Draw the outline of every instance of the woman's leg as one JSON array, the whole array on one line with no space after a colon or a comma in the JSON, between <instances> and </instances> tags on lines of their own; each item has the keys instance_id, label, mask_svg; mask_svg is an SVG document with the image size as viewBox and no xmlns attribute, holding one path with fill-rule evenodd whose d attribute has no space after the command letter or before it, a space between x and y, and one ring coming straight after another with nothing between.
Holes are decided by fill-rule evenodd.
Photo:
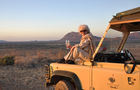
<instances>
[{"instance_id":1,"label":"woman's leg","mask_svg":"<svg viewBox=\"0 0 140 90\"><path fill-rule=\"evenodd\" d=\"M75 48L73 51L73 58L75 59L79 58L83 60L84 61L89 60L89 54L83 50L79 48Z\"/></svg>"}]
</instances>

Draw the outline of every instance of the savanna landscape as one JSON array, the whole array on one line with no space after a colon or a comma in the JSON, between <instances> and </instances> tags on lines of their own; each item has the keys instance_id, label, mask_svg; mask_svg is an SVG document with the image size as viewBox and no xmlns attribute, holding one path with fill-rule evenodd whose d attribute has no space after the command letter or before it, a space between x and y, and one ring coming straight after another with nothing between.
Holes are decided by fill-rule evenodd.
<instances>
[{"instance_id":1,"label":"savanna landscape","mask_svg":"<svg viewBox=\"0 0 140 90\"><path fill-rule=\"evenodd\" d=\"M13 57L14 61L14 64L12 65L0 65L0 84L1 90L53 90L53 87L45 88L45 65L54 62L56 62L64 57L69 50L66 49L65 44L65 40L67 40L72 39L69 41L77 41L75 42L71 42L71 45L74 45L75 43L79 43L80 37L82 36L77 37L75 36L78 36L77 33L71 32L73 33L69 33L62 38L61 40L55 41L37 41L19 42L4 42L4 41L0 43L0 60L3 58L9 57ZM136 59L140 60L140 56L138 52L140 51L140 44L139 39L131 40L131 38L130 37L124 48L127 49L128 49L132 52ZM95 37L97 38L94 37L97 45L99 41L99 38ZM77 40L75 39L78 38Z\"/></svg>"},{"instance_id":2,"label":"savanna landscape","mask_svg":"<svg viewBox=\"0 0 140 90\"><path fill-rule=\"evenodd\" d=\"M128 0L127 2L123 0L73 0L0 0L0 90L54 90L54 87L67 88L71 90L74 88L78 89L78 88L86 90L91 89L104 90L105 85L102 85L100 81L101 80L106 84L108 89L118 89L125 90L120 86L126 87L130 90L135 86L139 87L140 81L136 77L140 75L140 71L139 73L134 75L134 77L127 75L128 79L127 81L130 87L126 86L127 84L118 83L117 79L115 83L114 75L118 79L122 82L119 76L123 76L117 72L116 75L111 73L102 75L103 80L97 69L97 74L93 74L94 71L92 66L90 66L91 68L84 69L80 69L78 65L80 60L82 65L95 65L98 67L94 62L104 62L103 64L99 65L102 69L98 69L102 72L103 68L106 72L110 70L105 70L107 65L109 62L110 66L108 67L116 66L110 64L111 62L115 63L114 58L110 60L110 55L109 59L104 56L112 54L114 56L119 55L119 59L123 58L123 62L116 63L125 65L124 59L128 59L132 60L125 63L133 63L133 68L126 67L127 71L133 71L137 65L135 62L135 58L140 62L140 19L140 4L139 0ZM83 78L84 73L83 71L74 73L70 73L72 79L69 79L68 74L64 73L66 80L60 75L61 78L60 85L57 81L60 79L58 75L51 80L56 82L53 86L46 87L46 81L47 71L49 78L48 79L52 78L51 75L55 69L51 69L47 70L46 66L51 63L58 62L60 59L64 61L64 57L68 52L74 50L76 54L68 55L69 56L76 56L79 58L71 58L76 61L74 65L80 70L86 70L88 74L84 76L89 78ZM61 64L62 69L58 69L58 73L62 74L65 69L68 71L73 71L73 66L71 70L67 67L68 61L64 66ZM78 49L72 46L79 43L81 40L84 44L88 41L87 47L81 47L80 48L78 44ZM91 49L92 43L89 39L93 41L97 52L96 51L94 55L91 51L95 50L89 50L89 45ZM82 58L78 57L78 55L84 57L88 61L94 61L91 63L87 62L86 64L83 63ZM91 34L91 39L84 35ZM85 49L84 50L85 55L82 55L81 52L84 52L80 49ZM88 55L93 55L94 57L87 58ZM97 84L94 78L97 76L96 80L100 82ZM105 75L109 75L108 79L104 78ZM99 59L95 60L99 53ZM123 45L126 40L126 44L124 47ZM132 53L126 53L126 51L130 52ZM116 71L119 70L117 66ZM125 38L129 35L128 39ZM124 40L121 40L123 36ZM127 58L123 55L127 55ZM110 82L106 82L107 79ZM80 54L78 51L81 50ZM115 28L115 32L113 31Z\"/></svg>"}]
</instances>

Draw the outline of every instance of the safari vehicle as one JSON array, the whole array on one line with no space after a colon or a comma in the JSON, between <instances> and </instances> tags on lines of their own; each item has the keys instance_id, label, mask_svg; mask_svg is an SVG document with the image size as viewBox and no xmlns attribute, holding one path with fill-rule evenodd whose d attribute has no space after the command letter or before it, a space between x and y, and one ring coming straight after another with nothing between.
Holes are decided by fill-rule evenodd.
<instances>
[{"instance_id":1,"label":"safari vehicle","mask_svg":"<svg viewBox=\"0 0 140 90\"><path fill-rule=\"evenodd\" d=\"M140 52L139 54L140 48L140 37L138 36L140 33L140 7L133 9L119 13L116 14L109 23L109 24L105 32L98 45L94 54L93 55L93 59L89 61L85 61L83 65L73 64L69 64L51 63L50 65L46 66L46 84L47 86L51 85L55 85L55 90L140 90Z\"/></svg>"}]
</instances>

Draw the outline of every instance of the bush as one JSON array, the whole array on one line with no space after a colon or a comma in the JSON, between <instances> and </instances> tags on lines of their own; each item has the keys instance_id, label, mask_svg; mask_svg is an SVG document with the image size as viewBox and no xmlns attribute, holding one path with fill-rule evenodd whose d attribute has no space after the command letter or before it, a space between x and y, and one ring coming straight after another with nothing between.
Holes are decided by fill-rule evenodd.
<instances>
[{"instance_id":1,"label":"bush","mask_svg":"<svg viewBox=\"0 0 140 90\"><path fill-rule=\"evenodd\" d=\"M12 56L6 56L2 58L0 58L0 65L13 65L15 60L13 59L16 57Z\"/></svg>"}]
</instances>

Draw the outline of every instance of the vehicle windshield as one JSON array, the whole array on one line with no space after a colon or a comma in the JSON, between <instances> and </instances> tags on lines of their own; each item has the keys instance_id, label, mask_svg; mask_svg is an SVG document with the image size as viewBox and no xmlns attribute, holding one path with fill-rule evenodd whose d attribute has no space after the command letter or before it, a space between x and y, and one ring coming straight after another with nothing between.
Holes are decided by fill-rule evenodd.
<instances>
[{"instance_id":1,"label":"vehicle windshield","mask_svg":"<svg viewBox=\"0 0 140 90\"><path fill-rule=\"evenodd\" d=\"M99 53L113 53L117 52L117 50L119 46L123 36L123 33L115 30L113 29L108 29L110 30L106 33L108 34L106 35L104 40L99 50Z\"/></svg>"},{"instance_id":2,"label":"vehicle windshield","mask_svg":"<svg viewBox=\"0 0 140 90\"><path fill-rule=\"evenodd\" d=\"M136 60L140 60L140 52L139 54L140 48L140 31L138 32L131 32L127 40L123 49L126 49L130 51L135 58Z\"/></svg>"}]
</instances>

